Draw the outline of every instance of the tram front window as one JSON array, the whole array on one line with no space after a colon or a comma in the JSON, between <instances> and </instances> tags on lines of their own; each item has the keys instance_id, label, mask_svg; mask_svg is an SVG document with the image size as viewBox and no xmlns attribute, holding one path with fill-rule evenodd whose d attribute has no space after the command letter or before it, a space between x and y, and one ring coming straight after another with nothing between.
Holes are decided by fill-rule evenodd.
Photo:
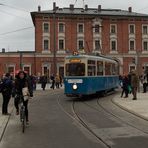
<instances>
[{"instance_id":1,"label":"tram front window","mask_svg":"<svg viewBox=\"0 0 148 148\"><path fill-rule=\"evenodd\" d=\"M83 63L68 63L70 64L66 64L66 76L84 76L85 74L85 64Z\"/></svg>"}]
</instances>

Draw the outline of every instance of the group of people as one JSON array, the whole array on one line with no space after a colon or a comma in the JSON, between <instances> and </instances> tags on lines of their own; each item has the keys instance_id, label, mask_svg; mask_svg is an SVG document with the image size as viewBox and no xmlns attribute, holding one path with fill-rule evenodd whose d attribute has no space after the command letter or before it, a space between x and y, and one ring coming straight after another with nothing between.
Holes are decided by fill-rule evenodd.
<instances>
[{"instance_id":1,"label":"group of people","mask_svg":"<svg viewBox=\"0 0 148 148\"><path fill-rule=\"evenodd\" d=\"M0 88L0 92L1 92L3 97L2 110L2 114L5 115L10 115L10 113L8 113L8 105L11 98L12 97L14 97L14 103L16 110L16 115L20 114L19 113L19 107L20 97L24 97L23 90L25 88L27 88L28 93L27 91L28 98L31 97L33 97L33 82L30 76L29 76L23 71L19 71L17 75L16 75L14 79L10 74L11 73L6 73L2 80L1 79ZM28 124L29 121L28 116L28 99L24 100L23 99L23 103L25 107L26 123Z\"/></svg>"},{"instance_id":2,"label":"group of people","mask_svg":"<svg viewBox=\"0 0 148 148\"><path fill-rule=\"evenodd\" d=\"M19 115L19 105L20 99L21 97L25 98L23 90L25 89L23 88L27 88L27 90L28 98L34 97L33 96L33 92L36 88L36 85L37 81L36 77L32 75L30 77L25 71L21 71L21 70L16 74L15 79L10 73L6 73L1 80L0 85L0 91L2 94L3 99L2 108L2 115L10 115L10 113L8 113L8 105L11 98L12 96L14 99L14 105L16 109L16 115ZM51 86L50 88L54 89L55 87L58 88L61 86L62 88L62 78L60 75L56 74L56 76L52 75L50 76ZM28 99L24 99L23 102L23 103L25 107L25 113L27 125L29 123L28 114ZM43 90L45 90L46 85L48 81L48 79L46 75L45 75L41 77L40 78L41 85Z\"/></svg>"},{"instance_id":3,"label":"group of people","mask_svg":"<svg viewBox=\"0 0 148 148\"><path fill-rule=\"evenodd\" d=\"M53 73L50 77L50 80L49 80L51 83L51 84L50 88L53 89L56 87L56 88L60 88L60 85L62 88L62 76L61 76L58 74L55 75L55 77ZM40 77L40 81L42 89L45 90L47 82L48 82L48 78L46 75L42 75L44 76Z\"/></svg>"},{"instance_id":4,"label":"group of people","mask_svg":"<svg viewBox=\"0 0 148 148\"><path fill-rule=\"evenodd\" d=\"M139 78L135 70L132 70L128 75L124 74L122 74L124 75L119 77L120 81L121 88L122 88L121 96L122 98L125 93L124 99L125 97L126 99L131 92L133 95L133 100L137 100L137 92L139 85Z\"/></svg>"}]
</instances>

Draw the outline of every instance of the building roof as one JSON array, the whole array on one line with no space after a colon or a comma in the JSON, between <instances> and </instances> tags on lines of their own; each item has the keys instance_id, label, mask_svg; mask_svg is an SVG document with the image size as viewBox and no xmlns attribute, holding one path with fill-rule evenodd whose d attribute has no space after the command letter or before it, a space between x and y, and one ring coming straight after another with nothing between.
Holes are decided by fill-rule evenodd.
<instances>
[{"instance_id":1,"label":"building roof","mask_svg":"<svg viewBox=\"0 0 148 148\"><path fill-rule=\"evenodd\" d=\"M31 12L31 15L34 22L35 15L42 14L46 15L44 14L53 15L51 14L55 13L59 15L79 15L84 16L82 15L94 16L92 17L97 16L104 17L106 16L113 17L117 17L124 18L131 17L138 18L136 17L144 18L148 18L148 14L144 14L140 13L132 12L132 8L130 7L129 6L129 10L113 9L101 9L101 5L100 5L99 4L98 8L91 8L85 7L85 9L83 8L74 8L74 5L71 9L71 7L67 8L60 8L56 7L56 9L50 10L41 11L41 10L33 12ZM99 10L99 5L100 7L100 8Z\"/></svg>"}]
</instances>

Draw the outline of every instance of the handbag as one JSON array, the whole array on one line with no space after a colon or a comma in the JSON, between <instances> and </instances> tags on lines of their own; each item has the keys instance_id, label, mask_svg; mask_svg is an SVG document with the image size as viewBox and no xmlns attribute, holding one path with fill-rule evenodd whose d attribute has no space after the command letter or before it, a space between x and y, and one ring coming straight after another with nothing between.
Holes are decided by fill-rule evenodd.
<instances>
[{"instance_id":1,"label":"handbag","mask_svg":"<svg viewBox=\"0 0 148 148\"><path fill-rule=\"evenodd\" d=\"M30 97L30 96L29 92L28 87L24 87L22 90L23 98L24 96L24 101L27 101Z\"/></svg>"}]
</instances>

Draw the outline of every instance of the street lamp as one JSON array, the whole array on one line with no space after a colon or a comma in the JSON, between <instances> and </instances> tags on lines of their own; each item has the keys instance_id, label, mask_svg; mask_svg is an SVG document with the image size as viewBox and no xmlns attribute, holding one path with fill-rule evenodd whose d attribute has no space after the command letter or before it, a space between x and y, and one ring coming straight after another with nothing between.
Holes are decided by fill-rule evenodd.
<instances>
[{"instance_id":1,"label":"street lamp","mask_svg":"<svg viewBox=\"0 0 148 148\"><path fill-rule=\"evenodd\" d=\"M54 4L53 13L53 33L54 43L53 44L54 46L53 51L54 49L53 54L53 62L54 70L53 68L54 72L54 76L56 73L57 68L56 59L56 8L57 10L56 5L54 2L53 6Z\"/></svg>"},{"instance_id":2,"label":"street lamp","mask_svg":"<svg viewBox=\"0 0 148 148\"><path fill-rule=\"evenodd\" d=\"M22 51L18 51L19 55L19 60L20 58L19 62L20 60L19 66L20 70L24 69L22 67L23 62L22 64L23 54L23 52Z\"/></svg>"}]
</instances>

